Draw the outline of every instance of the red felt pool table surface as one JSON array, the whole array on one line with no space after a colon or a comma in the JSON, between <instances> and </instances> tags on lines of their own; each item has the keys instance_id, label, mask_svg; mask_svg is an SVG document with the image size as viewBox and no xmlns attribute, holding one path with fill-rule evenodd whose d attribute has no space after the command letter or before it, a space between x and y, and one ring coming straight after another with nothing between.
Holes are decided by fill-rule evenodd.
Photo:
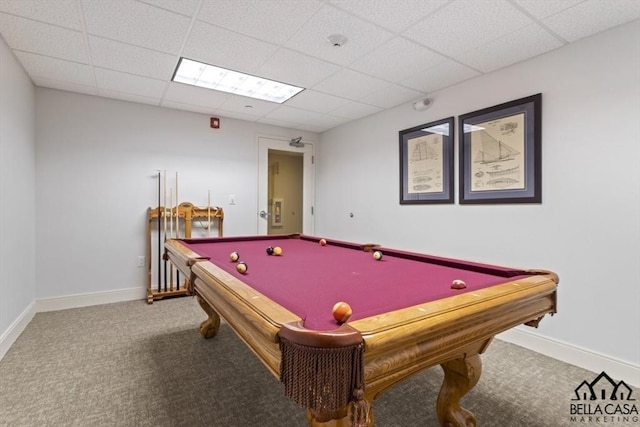
<instances>
[{"instance_id":1,"label":"red felt pool table surface","mask_svg":"<svg viewBox=\"0 0 640 427\"><path fill-rule=\"evenodd\" d=\"M375 260L371 252L365 252L360 245L341 241L329 240L326 246L321 246L317 238L305 236L294 238L287 236L260 236L262 237L183 240L185 246L241 280L246 284L302 318L306 328L318 330L331 330L338 326L332 315L332 309L335 303L341 301L347 302L353 310L352 321L443 298L449 297L518 279L528 274L522 270L406 252L382 247L374 247L384 255L381 260ZM245 262L248 267L246 274L236 272L236 263L231 261L230 255L233 251L239 254L239 262ZM277 246L282 249L282 256L267 255L266 248ZM467 287L463 289L451 289L451 283L456 279L464 281Z\"/></svg>"}]
</instances>

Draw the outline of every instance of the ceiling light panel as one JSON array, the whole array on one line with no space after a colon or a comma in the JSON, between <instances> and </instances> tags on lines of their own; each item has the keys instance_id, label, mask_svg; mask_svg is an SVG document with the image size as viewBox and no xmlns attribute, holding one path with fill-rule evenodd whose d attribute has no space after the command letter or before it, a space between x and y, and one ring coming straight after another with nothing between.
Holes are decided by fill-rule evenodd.
<instances>
[{"instance_id":1,"label":"ceiling light panel","mask_svg":"<svg viewBox=\"0 0 640 427\"><path fill-rule=\"evenodd\" d=\"M181 58L172 81L248 97L278 103L283 103L303 90L303 88L234 71L195 61L185 58Z\"/></svg>"}]
</instances>

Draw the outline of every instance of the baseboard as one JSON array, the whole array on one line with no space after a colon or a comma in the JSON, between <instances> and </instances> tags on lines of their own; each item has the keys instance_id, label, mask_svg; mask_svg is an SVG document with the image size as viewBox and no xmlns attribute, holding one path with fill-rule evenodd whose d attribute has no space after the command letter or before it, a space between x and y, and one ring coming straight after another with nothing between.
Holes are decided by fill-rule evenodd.
<instances>
[{"instance_id":1,"label":"baseboard","mask_svg":"<svg viewBox=\"0 0 640 427\"><path fill-rule=\"evenodd\" d=\"M515 328L498 335L496 338L512 343L536 352L573 365L586 369L595 373L600 373L604 371L611 377L618 380L622 380L626 383L640 388L640 366L623 361L576 346L542 336L532 332L519 328Z\"/></svg>"},{"instance_id":2,"label":"baseboard","mask_svg":"<svg viewBox=\"0 0 640 427\"><path fill-rule=\"evenodd\" d=\"M0 337L0 361L3 358L13 344L31 321L37 312L36 309L36 303L34 300L19 316Z\"/></svg>"},{"instance_id":3,"label":"baseboard","mask_svg":"<svg viewBox=\"0 0 640 427\"><path fill-rule=\"evenodd\" d=\"M46 312L104 304L126 301L137 300L146 298L146 289L138 287L136 288L123 289L83 294L70 295L61 297L47 298L37 300L36 303L37 312Z\"/></svg>"}]
</instances>

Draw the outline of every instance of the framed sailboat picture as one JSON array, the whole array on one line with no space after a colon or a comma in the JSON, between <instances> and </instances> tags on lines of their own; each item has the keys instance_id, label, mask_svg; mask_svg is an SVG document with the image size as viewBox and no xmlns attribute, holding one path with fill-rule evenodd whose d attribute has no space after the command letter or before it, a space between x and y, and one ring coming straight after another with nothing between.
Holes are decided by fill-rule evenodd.
<instances>
[{"instance_id":1,"label":"framed sailboat picture","mask_svg":"<svg viewBox=\"0 0 640 427\"><path fill-rule=\"evenodd\" d=\"M454 172L454 116L403 130L399 132L400 169L400 204L449 204L454 202L453 192Z\"/></svg>"},{"instance_id":2,"label":"framed sailboat picture","mask_svg":"<svg viewBox=\"0 0 640 427\"><path fill-rule=\"evenodd\" d=\"M478 204L541 203L541 93L528 97L512 101L459 116L459 171L460 175L459 198L460 204Z\"/></svg>"}]
</instances>

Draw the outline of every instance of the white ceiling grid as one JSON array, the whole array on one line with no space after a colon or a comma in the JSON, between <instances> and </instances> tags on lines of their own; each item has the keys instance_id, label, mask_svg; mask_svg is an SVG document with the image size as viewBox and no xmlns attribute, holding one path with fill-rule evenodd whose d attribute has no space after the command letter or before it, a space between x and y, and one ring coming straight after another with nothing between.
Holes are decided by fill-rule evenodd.
<instances>
[{"instance_id":1,"label":"white ceiling grid","mask_svg":"<svg viewBox=\"0 0 640 427\"><path fill-rule=\"evenodd\" d=\"M612 27L640 18L640 0L94 0L0 0L0 33L36 85L166 107L319 132L380 111L429 96L432 92L541 54ZM307 88L282 105L170 82L180 56ZM338 48L326 40L332 34L343 34L348 41Z\"/></svg>"}]
</instances>

